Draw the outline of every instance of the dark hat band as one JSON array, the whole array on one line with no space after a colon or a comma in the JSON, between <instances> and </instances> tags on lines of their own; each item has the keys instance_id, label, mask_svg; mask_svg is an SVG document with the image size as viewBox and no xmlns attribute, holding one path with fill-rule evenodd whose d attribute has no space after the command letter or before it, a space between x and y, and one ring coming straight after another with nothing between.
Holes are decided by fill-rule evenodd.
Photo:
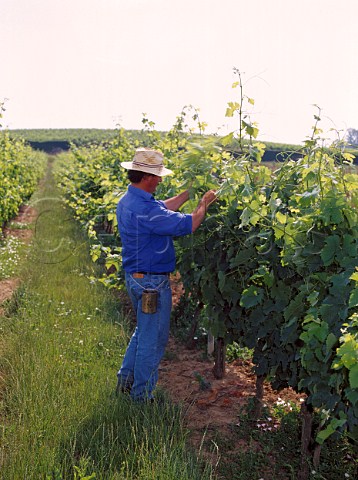
<instances>
[{"instance_id":1,"label":"dark hat band","mask_svg":"<svg viewBox=\"0 0 358 480\"><path fill-rule=\"evenodd\" d=\"M156 169L164 167L163 166L163 164L150 164L139 162L138 163L135 159L133 162L133 165L139 166L139 167L154 168Z\"/></svg>"}]
</instances>

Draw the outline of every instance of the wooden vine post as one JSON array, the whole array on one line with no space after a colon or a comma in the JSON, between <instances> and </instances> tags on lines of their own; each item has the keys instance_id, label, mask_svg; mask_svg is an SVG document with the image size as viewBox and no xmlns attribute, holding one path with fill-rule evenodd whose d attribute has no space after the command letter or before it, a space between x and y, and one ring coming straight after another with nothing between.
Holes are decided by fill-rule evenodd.
<instances>
[{"instance_id":1,"label":"wooden vine post","mask_svg":"<svg viewBox=\"0 0 358 480\"><path fill-rule=\"evenodd\" d=\"M215 345L214 358L215 360L213 370L214 377L217 379L221 379L224 377L225 373L225 364L226 352L225 339L222 337L218 337L216 340Z\"/></svg>"},{"instance_id":2,"label":"wooden vine post","mask_svg":"<svg viewBox=\"0 0 358 480\"><path fill-rule=\"evenodd\" d=\"M263 375L257 375L256 378L256 387L254 403L253 417L256 419L260 419L262 412L263 402L264 386L265 376Z\"/></svg>"},{"instance_id":3,"label":"wooden vine post","mask_svg":"<svg viewBox=\"0 0 358 480\"><path fill-rule=\"evenodd\" d=\"M188 349L194 349L196 345L196 340L195 336L197 329L199 321L201 311L203 307L204 306L202 302L199 302L197 306L193 315L191 325L187 338L186 344Z\"/></svg>"},{"instance_id":4,"label":"wooden vine post","mask_svg":"<svg viewBox=\"0 0 358 480\"><path fill-rule=\"evenodd\" d=\"M208 333L207 342L207 352L208 356L212 356L214 354L215 348L215 337L211 334L210 330Z\"/></svg>"},{"instance_id":5,"label":"wooden vine post","mask_svg":"<svg viewBox=\"0 0 358 480\"><path fill-rule=\"evenodd\" d=\"M321 446L313 440L313 408L304 401L301 406L301 419L302 423L301 438L301 452L300 469L298 473L298 480L306 480L309 478L310 472L309 460L311 460L315 468L318 468L320 460Z\"/></svg>"},{"instance_id":6,"label":"wooden vine post","mask_svg":"<svg viewBox=\"0 0 358 480\"><path fill-rule=\"evenodd\" d=\"M309 473L309 465L308 461L309 456L310 446L312 427L312 413L308 405L304 401L301 406L301 418L302 422L301 441L301 456L300 469L298 473L298 480L304 480L308 479Z\"/></svg>"}]
</instances>

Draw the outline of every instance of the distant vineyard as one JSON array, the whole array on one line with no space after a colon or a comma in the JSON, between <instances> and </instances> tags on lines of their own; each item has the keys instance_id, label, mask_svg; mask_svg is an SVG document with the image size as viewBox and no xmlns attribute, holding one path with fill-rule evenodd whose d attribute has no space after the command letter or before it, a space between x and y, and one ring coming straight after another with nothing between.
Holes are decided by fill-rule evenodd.
<instances>
[{"instance_id":1,"label":"distant vineyard","mask_svg":"<svg viewBox=\"0 0 358 480\"><path fill-rule=\"evenodd\" d=\"M104 144L112 141L117 135L117 129L27 129L14 130L7 131L11 138L23 140L34 149L43 151L50 154L56 154L61 151L67 151L73 146L79 147L100 144ZM131 130L127 130L127 135L131 137L134 142L137 138L139 142L143 134L141 131Z\"/></svg>"},{"instance_id":2,"label":"distant vineyard","mask_svg":"<svg viewBox=\"0 0 358 480\"><path fill-rule=\"evenodd\" d=\"M94 128L90 129L81 128L77 129L12 129L8 131L11 137L23 139L28 142L35 142L39 143L48 142L63 142L72 143L78 146L82 146L94 143L106 142L112 140L117 136L118 128L114 129L98 129ZM301 146L289 144L266 142L267 149L279 152L297 150ZM132 138L141 141L146 139L146 132L142 130L126 130L126 134ZM156 131L163 137L167 133Z\"/></svg>"}]
</instances>

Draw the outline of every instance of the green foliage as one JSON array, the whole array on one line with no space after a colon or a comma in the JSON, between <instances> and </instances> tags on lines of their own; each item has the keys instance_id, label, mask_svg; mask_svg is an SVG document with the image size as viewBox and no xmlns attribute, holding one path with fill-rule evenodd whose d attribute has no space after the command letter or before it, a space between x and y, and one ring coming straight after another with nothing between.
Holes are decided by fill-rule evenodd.
<instances>
[{"instance_id":1,"label":"green foliage","mask_svg":"<svg viewBox=\"0 0 358 480\"><path fill-rule=\"evenodd\" d=\"M13 218L18 212L21 205L30 198L36 187L40 178L43 176L46 163L46 157L44 154L35 152L29 147L25 145L24 141L20 139L16 140L11 139L8 132L3 132L0 136L0 228L6 222Z\"/></svg>"},{"instance_id":2,"label":"green foliage","mask_svg":"<svg viewBox=\"0 0 358 480\"><path fill-rule=\"evenodd\" d=\"M252 358L253 351L245 347L242 347L235 341L228 345L227 344L226 353L226 360L227 362L231 362L238 359L245 360L251 360Z\"/></svg>"},{"instance_id":3,"label":"green foliage","mask_svg":"<svg viewBox=\"0 0 358 480\"><path fill-rule=\"evenodd\" d=\"M162 150L175 175L160 184L157 194L159 198L168 198L188 187L191 198L183 210L191 213L204 191L214 188L218 192L218 201L210 207L210 214L195 235L181 238L177 243L178 268L186 291L193 299L205 305L204 327L217 336L225 337L228 343L236 342L241 348L252 349L256 373L268 377L274 388L279 390L288 386L307 395L307 402L322 413L319 442L346 428L353 439L357 437L358 411L357 371L346 351L357 352L357 290L355 269L358 265L358 186L357 175L349 170L352 160L340 142L325 148L318 125L320 118L316 115L311 137L306 141L298 160L288 159L271 169L261 163L266 146L256 141L256 127L250 120L251 99L243 95L241 77L233 86L239 88L239 99L229 103L227 114L238 118L238 129L220 141L209 137L193 136L189 120L198 121L197 111L183 109L172 129L163 136L154 130L154 124L145 117L146 144ZM65 156L57 175L69 203L88 230L94 242L93 256L115 267L120 269L120 247L104 245L96 231L94 219L101 213L111 221L115 220L114 209L119 197L113 192L126 190L126 180L118 162L131 157L137 144L122 131L115 144L104 149L73 150L71 161ZM117 272L107 282L111 287L120 285ZM227 144L234 146L235 153L230 153Z\"/></svg>"}]
</instances>

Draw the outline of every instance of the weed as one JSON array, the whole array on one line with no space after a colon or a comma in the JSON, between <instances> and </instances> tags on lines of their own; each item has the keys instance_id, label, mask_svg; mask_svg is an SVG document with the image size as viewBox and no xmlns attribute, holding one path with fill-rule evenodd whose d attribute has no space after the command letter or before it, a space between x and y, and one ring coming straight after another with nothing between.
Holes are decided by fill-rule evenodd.
<instances>
[{"instance_id":1,"label":"weed","mask_svg":"<svg viewBox=\"0 0 358 480\"><path fill-rule=\"evenodd\" d=\"M233 343L227 345L226 350L226 359L229 363L237 359L248 360L252 359L253 351L253 349L249 349L246 347L241 347L237 342L233 342Z\"/></svg>"}]
</instances>

